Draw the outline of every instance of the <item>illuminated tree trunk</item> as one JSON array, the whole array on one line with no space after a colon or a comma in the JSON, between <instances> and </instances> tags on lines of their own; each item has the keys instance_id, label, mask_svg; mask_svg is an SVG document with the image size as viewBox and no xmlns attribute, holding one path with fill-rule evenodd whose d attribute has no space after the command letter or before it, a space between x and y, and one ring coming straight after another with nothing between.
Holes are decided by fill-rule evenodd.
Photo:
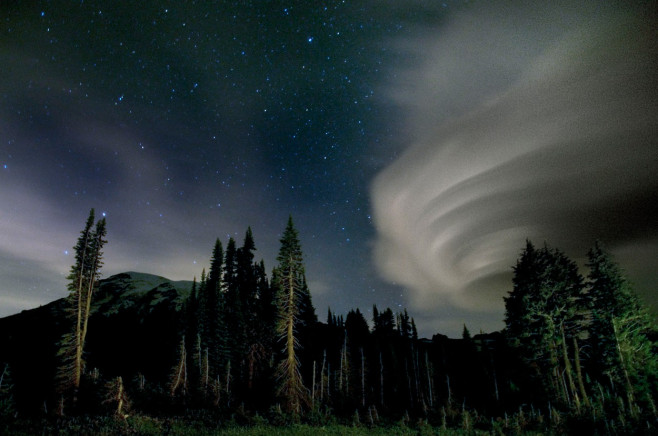
<instances>
[{"instance_id":1,"label":"illuminated tree trunk","mask_svg":"<svg viewBox=\"0 0 658 436\"><path fill-rule=\"evenodd\" d=\"M79 389L81 375L83 368L82 356L88 330L88 326L91 310L92 295L96 285L96 281L99 277L99 270L102 264L102 247L106 241L103 239L106 234L105 223L104 219L97 223L96 228L94 233L91 246L92 264L90 271L85 298L84 296L85 306L82 315L82 328L78 345L76 351L76 368L75 389Z\"/></svg>"},{"instance_id":2,"label":"illuminated tree trunk","mask_svg":"<svg viewBox=\"0 0 658 436\"><path fill-rule=\"evenodd\" d=\"M84 367L83 355L85 342L91 310L92 295L100 275L100 268L102 264L102 248L105 243L106 227L105 219L99 220L94 230L91 229L94 221L94 210L91 209L84 229L81 234L75 247L76 263L71 267L69 290L69 299L70 305L68 313L73 319L71 331L63 336L58 354L61 360L57 376L61 392L72 391L74 404L76 402Z\"/></svg>"},{"instance_id":3,"label":"illuminated tree trunk","mask_svg":"<svg viewBox=\"0 0 658 436\"><path fill-rule=\"evenodd\" d=\"M310 302L310 296L306 284L301 247L291 217L288 222L281 241L281 247L277 259L280 265L276 269L274 286L277 290L277 304L278 312L277 333L284 344L284 357L278 368L278 374L280 382L278 394L283 397L287 411L299 416L303 405L309 404L307 391L303 384L297 352L299 345L296 328L308 327L314 316L314 310Z\"/></svg>"},{"instance_id":4,"label":"illuminated tree trunk","mask_svg":"<svg viewBox=\"0 0 658 436\"><path fill-rule=\"evenodd\" d=\"M580 361L579 348L577 339L574 335L573 340L575 367L578 384L579 390L581 394L583 402L587 408L590 406L589 398L588 398L584 384L581 365Z\"/></svg>"},{"instance_id":5,"label":"illuminated tree trunk","mask_svg":"<svg viewBox=\"0 0 658 436\"><path fill-rule=\"evenodd\" d=\"M283 281L286 286L286 299L283 303L283 307L282 316L279 321L279 330L281 334L285 335L285 357L279 367L279 372L282 382L279 392L285 398L287 410L295 414L300 414L303 400L304 388L302 378L299 369L299 363L296 351L297 340L295 336L295 323L297 316L297 301L298 283L296 282L292 263L283 277Z\"/></svg>"},{"instance_id":6,"label":"illuminated tree trunk","mask_svg":"<svg viewBox=\"0 0 658 436\"><path fill-rule=\"evenodd\" d=\"M177 393L175 392L179 390L183 396L187 395L188 382L187 377L187 354L185 342L185 336L182 337L179 349L179 360L172 373L170 393L172 397Z\"/></svg>"},{"instance_id":7,"label":"illuminated tree trunk","mask_svg":"<svg viewBox=\"0 0 658 436\"><path fill-rule=\"evenodd\" d=\"M563 359L568 382L569 384L569 389L576 405L576 407L579 411L581 405L575 383L573 379L572 368L571 363L568 356L566 341L564 330L564 326L562 324L560 327L562 340Z\"/></svg>"}]
</instances>

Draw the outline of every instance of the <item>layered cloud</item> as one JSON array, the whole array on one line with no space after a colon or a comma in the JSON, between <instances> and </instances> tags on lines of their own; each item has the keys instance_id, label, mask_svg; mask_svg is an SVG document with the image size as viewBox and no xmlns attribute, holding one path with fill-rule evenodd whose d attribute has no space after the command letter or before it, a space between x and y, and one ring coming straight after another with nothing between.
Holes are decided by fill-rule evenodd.
<instances>
[{"instance_id":1,"label":"layered cloud","mask_svg":"<svg viewBox=\"0 0 658 436\"><path fill-rule=\"evenodd\" d=\"M377 236L374 255L381 275L408 288L411 306L429 312L439 307L491 312L491 317L481 323L487 329L501 326L503 297L510 288L511 268L526 238L560 247L573 257L583 256L597 237L619 252L619 262L638 273L643 286L656 281L647 268L658 270L658 212L655 205L658 198L658 96L656 32L638 13L572 8L490 10L460 14L439 30L402 43L404 50L426 53L408 70L399 73L400 81L392 84L390 93L405 115L404 136L411 139L401 157L378 175L371 186ZM653 256L650 266L636 260L632 246L642 245L642 256Z\"/></svg>"}]
</instances>

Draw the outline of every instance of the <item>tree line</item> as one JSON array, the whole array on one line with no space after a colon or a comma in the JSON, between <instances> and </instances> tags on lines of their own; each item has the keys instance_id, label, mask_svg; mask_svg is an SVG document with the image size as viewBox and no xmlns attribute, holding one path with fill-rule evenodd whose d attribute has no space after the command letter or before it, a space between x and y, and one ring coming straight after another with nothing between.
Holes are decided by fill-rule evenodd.
<instances>
[{"instance_id":1,"label":"tree line","mask_svg":"<svg viewBox=\"0 0 658 436\"><path fill-rule=\"evenodd\" d=\"M588 252L586 266L590 271L585 279L580 273L577 265L562 252L545 245L538 249L528 240L514 268L513 289L505 299L505 323L508 342L522 363L519 380L525 387L526 398L535 402L551 403L555 406L577 411L596 408L597 413L619 417L620 411L634 419L648 414L654 422L658 414L655 403L658 386L658 362L656 358L655 327L652 316L634 292L618 266L598 241Z\"/></svg>"},{"instance_id":2,"label":"tree line","mask_svg":"<svg viewBox=\"0 0 658 436\"><path fill-rule=\"evenodd\" d=\"M84 347L94 289L98 284L107 227L104 218L95 224L93 209L75 247L76 259L70 273L65 325L67 329L58 347L58 413L85 413L92 401L79 401L81 384L105 393L90 396L121 417L133 411L182 414L200 410L225 416L264 416L273 423L328 419L334 417L373 424L392 417L423 420L441 426L516 426L585 425L613 433L639 425L655 428L658 415L655 404L658 383L654 321L615 262L598 241L588 253L587 276L583 278L577 265L560 250L527 242L514 267L511 290L505 298L505 330L472 335L465 324L462 339L450 339L438 333L430 339L419 338L414 320L405 310L398 312L373 306L370 324L358 307L341 316L328 309L326 322L318 321L306 278L300 239L291 217L281 237L277 263L268 277L263 260L255 261L256 246L251 229L247 228L241 247L230 237L225 247L218 238L213 245L208 272L202 269L199 282L194 279L189 296L174 317L177 334L167 363L169 377L148 381L140 374L120 374L99 385L97 370L85 367ZM5 385L0 404L5 404L9 394ZM11 380L7 365L2 379Z\"/></svg>"}]
</instances>

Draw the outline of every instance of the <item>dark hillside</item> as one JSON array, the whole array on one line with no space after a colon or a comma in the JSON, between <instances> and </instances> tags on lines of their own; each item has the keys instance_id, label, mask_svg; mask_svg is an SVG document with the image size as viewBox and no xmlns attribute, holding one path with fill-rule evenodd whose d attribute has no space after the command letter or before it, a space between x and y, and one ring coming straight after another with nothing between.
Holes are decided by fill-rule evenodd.
<instances>
[{"instance_id":1,"label":"dark hillside","mask_svg":"<svg viewBox=\"0 0 658 436\"><path fill-rule=\"evenodd\" d=\"M192 282L174 282L162 277L141 273L129 272L116 275L102 280L95 296L85 356L88 370L98 368L102 376L122 375L130 378L140 373L148 378L162 379L173 364L177 340L177 333L179 318L177 314L189 293ZM62 298L41 307L0 319L0 362L9 362L16 387L16 402L21 410L43 410L45 404L52 404L53 395L52 388L55 376L57 345L66 328L63 322L66 301Z\"/></svg>"}]
</instances>

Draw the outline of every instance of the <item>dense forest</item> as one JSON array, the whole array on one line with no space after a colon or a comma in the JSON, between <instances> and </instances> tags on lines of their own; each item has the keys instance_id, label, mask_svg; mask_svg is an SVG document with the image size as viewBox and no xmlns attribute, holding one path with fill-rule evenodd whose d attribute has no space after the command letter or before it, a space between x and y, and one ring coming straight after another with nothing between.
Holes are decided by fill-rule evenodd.
<instances>
[{"instance_id":1,"label":"dense forest","mask_svg":"<svg viewBox=\"0 0 658 436\"><path fill-rule=\"evenodd\" d=\"M428 428L437 433L455 428L467 433L518 434L525 432L607 434L653 433L658 425L658 363L653 319L611 257L597 241L587 255L587 276L560 250L527 242L513 268L513 281L505 301L505 330L472 335L465 324L460 340L437 334L430 339L419 338L414 319L407 313L373 307L370 321L358 307L344 315L327 311L325 323L318 320L307 283L300 239L291 217L282 235L277 264L268 275L263 261L255 261L255 240L249 227L241 246L231 237L224 246L218 238L212 249L209 268L191 283L174 285L160 282L144 295L136 296L136 273L100 279L107 223L95 220L93 209L75 246L76 259L69 276L69 297L50 305L0 320L0 427L7 432L21 428L36 431L26 420L52 423L65 418L102 416L123 422L136 416L171 417L214 425L230 422L242 425L341 424L372 429L396 423L424 435ZM128 290L118 306L111 295L118 282Z\"/></svg>"}]
</instances>

